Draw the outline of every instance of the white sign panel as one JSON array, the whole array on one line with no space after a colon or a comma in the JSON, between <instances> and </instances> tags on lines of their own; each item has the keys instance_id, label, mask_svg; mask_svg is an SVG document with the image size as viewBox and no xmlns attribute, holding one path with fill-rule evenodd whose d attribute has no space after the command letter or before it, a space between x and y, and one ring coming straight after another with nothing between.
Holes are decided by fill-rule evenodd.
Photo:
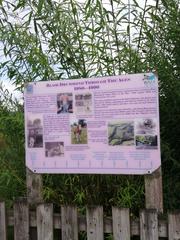
<instances>
[{"instance_id":1,"label":"white sign panel","mask_svg":"<svg viewBox=\"0 0 180 240\"><path fill-rule=\"evenodd\" d=\"M26 165L33 171L39 173L89 173L112 174L144 174L151 173L161 165L160 154L159 119L158 88L158 79L156 75L152 73L136 74L84 79L53 81L49 81L30 83L26 86L24 95L25 101L25 121L26 143Z\"/></svg>"}]
</instances>

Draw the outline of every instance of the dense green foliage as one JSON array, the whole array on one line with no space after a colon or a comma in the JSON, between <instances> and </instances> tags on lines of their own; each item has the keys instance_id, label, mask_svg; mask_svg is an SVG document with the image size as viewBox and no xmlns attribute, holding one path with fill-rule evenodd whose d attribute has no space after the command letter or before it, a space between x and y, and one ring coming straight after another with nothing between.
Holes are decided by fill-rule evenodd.
<instances>
[{"instance_id":1,"label":"dense green foliage","mask_svg":"<svg viewBox=\"0 0 180 240\"><path fill-rule=\"evenodd\" d=\"M5 91L0 87L1 98L2 96L4 101L1 101L0 110L0 170L1 168L0 175L0 198L7 201L11 205L13 199L24 194L26 185L24 178L25 171L24 160L24 136L23 121L22 106L15 101L12 101L7 91Z\"/></svg>"},{"instance_id":2,"label":"dense green foliage","mask_svg":"<svg viewBox=\"0 0 180 240\"><path fill-rule=\"evenodd\" d=\"M55 79L69 79L95 76L116 75L122 73L131 73L153 71L157 71L159 76L160 96L161 144L165 208L178 208L178 200L180 196L179 188L180 184L180 164L179 160L180 152L180 130L179 126L180 118L180 27L180 9L178 0L158 0L151 5L145 0L143 7L134 0L129 6L124 4L119 0L109 0L109 4L104 4L102 0L89 0L81 4L73 0L63 0L59 1L47 0L27 0L9 1L3 0L0 7L0 38L3 54L0 65L0 69L2 81L7 78L16 85L18 90L22 92L25 82ZM144 186L142 177L134 176L115 176L109 175L105 176L93 175L44 175L44 200L63 203L68 202L80 205L89 204L102 204L108 209L108 205L114 205L130 207L135 209L144 206ZM12 100L10 95L1 87L0 112L0 197L10 200L19 195L25 195L24 139L23 122L23 108L20 103Z\"/></svg>"}]
</instances>

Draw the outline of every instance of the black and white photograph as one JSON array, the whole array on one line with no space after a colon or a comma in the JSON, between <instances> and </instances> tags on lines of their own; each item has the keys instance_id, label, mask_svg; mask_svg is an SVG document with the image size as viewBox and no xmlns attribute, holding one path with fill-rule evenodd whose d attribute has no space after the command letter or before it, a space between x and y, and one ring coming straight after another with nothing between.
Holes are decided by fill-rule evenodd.
<instances>
[{"instance_id":1,"label":"black and white photograph","mask_svg":"<svg viewBox=\"0 0 180 240\"><path fill-rule=\"evenodd\" d=\"M150 118L146 118L148 119L137 119L135 122L135 134L144 135L142 134L149 135L156 135L157 133L157 120Z\"/></svg>"},{"instance_id":2,"label":"black and white photograph","mask_svg":"<svg viewBox=\"0 0 180 240\"><path fill-rule=\"evenodd\" d=\"M73 113L73 97L72 93L59 93L61 94L57 94L57 114L66 113Z\"/></svg>"},{"instance_id":3,"label":"black and white photograph","mask_svg":"<svg viewBox=\"0 0 180 240\"><path fill-rule=\"evenodd\" d=\"M42 120L41 116L33 116L27 119L27 133L28 147L31 148L42 148L43 146L43 129Z\"/></svg>"},{"instance_id":4,"label":"black and white photograph","mask_svg":"<svg viewBox=\"0 0 180 240\"><path fill-rule=\"evenodd\" d=\"M108 127L108 142L110 146L120 145L123 146L130 146L134 145L134 122L132 121L118 121L116 122L109 122Z\"/></svg>"},{"instance_id":5,"label":"black and white photograph","mask_svg":"<svg viewBox=\"0 0 180 240\"><path fill-rule=\"evenodd\" d=\"M75 102L76 112L79 113L84 114L88 114L92 113L92 95L91 93L87 93L85 94L79 94L75 95Z\"/></svg>"},{"instance_id":6,"label":"black and white photograph","mask_svg":"<svg viewBox=\"0 0 180 240\"><path fill-rule=\"evenodd\" d=\"M136 149L156 149L158 148L158 144L157 135L154 136L150 135L139 135L137 136L136 137Z\"/></svg>"},{"instance_id":7,"label":"black and white photograph","mask_svg":"<svg viewBox=\"0 0 180 240\"><path fill-rule=\"evenodd\" d=\"M64 155L64 142L45 142L45 156L48 157L59 157Z\"/></svg>"}]
</instances>

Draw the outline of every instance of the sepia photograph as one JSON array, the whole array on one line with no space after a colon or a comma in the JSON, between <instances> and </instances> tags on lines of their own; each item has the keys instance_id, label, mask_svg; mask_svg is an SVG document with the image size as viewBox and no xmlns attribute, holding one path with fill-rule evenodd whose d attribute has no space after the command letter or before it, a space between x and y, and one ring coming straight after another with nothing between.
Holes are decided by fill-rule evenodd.
<instances>
[{"instance_id":1,"label":"sepia photograph","mask_svg":"<svg viewBox=\"0 0 180 240\"><path fill-rule=\"evenodd\" d=\"M118 121L116 122L110 122L108 125L108 142L110 146L120 145L123 146L130 146L134 145L134 122L132 121Z\"/></svg>"},{"instance_id":2,"label":"sepia photograph","mask_svg":"<svg viewBox=\"0 0 180 240\"><path fill-rule=\"evenodd\" d=\"M48 157L56 157L64 155L64 142L45 142L45 156Z\"/></svg>"},{"instance_id":3,"label":"sepia photograph","mask_svg":"<svg viewBox=\"0 0 180 240\"><path fill-rule=\"evenodd\" d=\"M150 135L138 135L140 136L136 136L136 149L156 149L158 148L157 135L154 136Z\"/></svg>"},{"instance_id":4,"label":"sepia photograph","mask_svg":"<svg viewBox=\"0 0 180 240\"><path fill-rule=\"evenodd\" d=\"M73 97L72 93L61 93L57 95L57 114L64 113L73 113Z\"/></svg>"},{"instance_id":5,"label":"sepia photograph","mask_svg":"<svg viewBox=\"0 0 180 240\"><path fill-rule=\"evenodd\" d=\"M135 134L140 134L153 135L157 134L157 120L149 118L145 119L139 119L135 121Z\"/></svg>"},{"instance_id":6,"label":"sepia photograph","mask_svg":"<svg viewBox=\"0 0 180 240\"><path fill-rule=\"evenodd\" d=\"M84 114L88 114L92 113L92 95L91 93L87 93L85 94L81 94L75 95L75 102L76 112L79 113Z\"/></svg>"},{"instance_id":7,"label":"sepia photograph","mask_svg":"<svg viewBox=\"0 0 180 240\"><path fill-rule=\"evenodd\" d=\"M71 143L74 144L87 144L87 123L85 119L82 119L78 120L72 120L71 125Z\"/></svg>"},{"instance_id":8,"label":"sepia photograph","mask_svg":"<svg viewBox=\"0 0 180 240\"><path fill-rule=\"evenodd\" d=\"M31 148L42 148L43 146L43 133L42 118L38 116L34 116L32 117L27 119L27 133L28 147Z\"/></svg>"}]
</instances>

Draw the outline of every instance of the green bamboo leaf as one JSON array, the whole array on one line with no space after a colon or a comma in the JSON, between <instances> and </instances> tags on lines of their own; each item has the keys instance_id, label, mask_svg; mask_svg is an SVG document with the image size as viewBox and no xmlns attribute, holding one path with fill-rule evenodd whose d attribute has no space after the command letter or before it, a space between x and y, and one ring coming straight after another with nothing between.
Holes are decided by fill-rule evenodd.
<instances>
[{"instance_id":1,"label":"green bamboo leaf","mask_svg":"<svg viewBox=\"0 0 180 240\"><path fill-rule=\"evenodd\" d=\"M154 38L151 32L152 31L149 31L145 32L145 33L149 39L153 42Z\"/></svg>"},{"instance_id":2,"label":"green bamboo leaf","mask_svg":"<svg viewBox=\"0 0 180 240\"><path fill-rule=\"evenodd\" d=\"M6 61L0 64L0 68L2 68L6 66L9 62L10 61Z\"/></svg>"},{"instance_id":3,"label":"green bamboo leaf","mask_svg":"<svg viewBox=\"0 0 180 240\"><path fill-rule=\"evenodd\" d=\"M139 7L139 5L136 0L133 0L133 2L134 2L136 7Z\"/></svg>"},{"instance_id":4,"label":"green bamboo leaf","mask_svg":"<svg viewBox=\"0 0 180 240\"><path fill-rule=\"evenodd\" d=\"M150 14L153 20L155 20L159 22L160 24L162 21L162 19L157 15L155 15L151 13Z\"/></svg>"},{"instance_id":5,"label":"green bamboo leaf","mask_svg":"<svg viewBox=\"0 0 180 240\"><path fill-rule=\"evenodd\" d=\"M32 16L33 13L31 11L30 13L28 12L23 18L23 19L27 19L25 18L29 15L28 19L24 24L24 25L29 26L30 22L31 22Z\"/></svg>"},{"instance_id":6,"label":"green bamboo leaf","mask_svg":"<svg viewBox=\"0 0 180 240\"><path fill-rule=\"evenodd\" d=\"M7 17L8 15L6 11L2 5L1 9L4 15Z\"/></svg>"},{"instance_id":7,"label":"green bamboo leaf","mask_svg":"<svg viewBox=\"0 0 180 240\"><path fill-rule=\"evenodd\" d=\"M39 0L37 8L38 11L37 11L39 15L41 12L43 7L44 1L45 0Z\"/></svg>"},{"instance_id":8,"label":"green bamboo leaf","mask_svg":"<svg viewBox=\"0 0 180 240\"><path fill-rule=\"evenodd\" d=\"M53 4L51 0L47 0L47 2L51 8L52 11L53 9Z\"/></svg>"},{"instance_id":9,"label":"green bamboo leaf","mask_svg":"<svg viewBox=\"0 0 180 240\"><path fill-rule=\"evenodd\" d=\"M128 24L127 29L127 33L129 36L130 32L130 26Z\"/></svg>"},{"instance_id":10,"label":"green bamboo leaf","mask_svg":"<svg viewBox=\"0 0 180 240\"><path fill-rule=\"evenodd\" d=\"M126 10L127 8L127 6L125 6L121 8L118 12L116 18L118 18L118 17L122 11Z\"/></svg>"},{"instance_id":11,"label":"green bamboo leaf","mask_svg":"<svg viewBox=\"0 0 180 240\"><path fill-rule=\"evenodd\" d=\"M91 5L91 0L88 0L86 4L85 2L85 11L87 11L87 10Z\"/></svg>"},{"instance_id":12,"label":"green bamboo leaf","mask_svg":"<svg viewBox=\"0 0 180 240\"><path fill-rule=\"evenodd\" d=\"M169 7L168 2L165 0L161 0L166 9L170 8Z\"/></svg>"},{"instance_id":13,"label":"green bamboo leaf","mask_svg":"<svg viewBox=\"0 0 180 240\"><path fill-rule=\"evenodd\" d=\"M44 30L42 26L40 25L42 24L37 23L37 25L41 32L42 36L46 39L46 35Z\"/></svg>"},{"instance_id":14,"label":"green bamboo leaf","mask_svg":"<svg viewBox=\"0 0 180 240\"><path fill-rule=\"evenodd\" d=\"M23 8L25 6L26 2L25 0L21 1L20 0L16 6L15 6L13 10L14 12L20 8Z\"/></svg>"},{"instance_id":15,"label":"green bamboo leaf","mask_svg":"<svg viewBox=\"0 0 180 240\"><path fill-rule=\"evenodd\" d=\"M35 18L34 21L34 29L36 34L38 35L38 29L37 24Z\"/></svg>"}]
</instances>

